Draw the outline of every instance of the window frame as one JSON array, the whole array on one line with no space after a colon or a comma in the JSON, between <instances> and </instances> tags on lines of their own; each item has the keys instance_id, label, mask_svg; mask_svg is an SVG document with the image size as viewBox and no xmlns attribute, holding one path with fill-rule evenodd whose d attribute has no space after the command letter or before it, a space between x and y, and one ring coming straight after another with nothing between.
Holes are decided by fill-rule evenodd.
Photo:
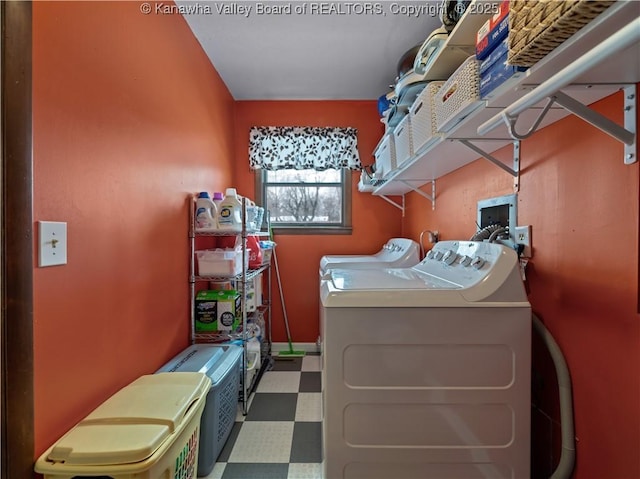
<instances>
[{"instance_id":1,"label":"window frame","mask_svg":"<svg viewBox=\"0 0 640 479\"><path fill-rule=\"evenodd\" d=\"M322 235L327 234L348 235L352 233L352 171L346 167L341 170L341 178L340 185L342 193L342 224L322 225L318 223L314 223L309 225L299 224L284 225L280 224L271 226L274 234L299 235ZM273 183L266 181L267 170L255 170L255 194L256 202L261 206L266 205L265 195L267 185L279 184L280 182ZM336 183L305 183L305 185L312 186L334 186ZM265 219L267 219L268 212L265 210Z\"/></svg>"}]
</instances>

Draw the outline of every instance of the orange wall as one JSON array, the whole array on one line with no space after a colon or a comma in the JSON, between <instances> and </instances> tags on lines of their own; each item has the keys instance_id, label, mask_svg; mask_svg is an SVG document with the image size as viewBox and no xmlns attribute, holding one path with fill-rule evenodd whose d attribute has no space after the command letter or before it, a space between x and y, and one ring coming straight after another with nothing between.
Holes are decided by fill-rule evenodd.
<instances>
[{"instance_id":1,"label":"orange wall","mask_svg":"<svg viewBox=\"0 0 640 479\"><path fill-rule=\"evenodd\" d=\"M545 323L564 352L572 375L577 443L576 479L628 479L640 477L640 325L638 311L638 164L624 166L622 145L573 116L540 131L522 143L521 188L518 194L518 224L532 224L534 254L527 270L527 287L532 307ZM477 200L512 193L512 178L484 160L479 160L438 180L436 210L432 211L428 202L414 193L407 197L408 213L403 225L405 233L414 238L425 228L439 230L443 239L468 239L474 234ZM596 104L595 109L622 123L622 95L617 94ZM542 404L544 412L558 419L554 404ZM511 147L497 153L502 160L510 161ZM543 378L545 388L552 390L553 374ZM534 368L542 359L534 357Z\"/></svg>"},{"instance_id":2,"label":"orange wall","mask_svg":"<svg viewBox=\"0 0 640 479\"><path fill-rule=\"evenodd\" d=\"M34 219L68 222L68 266L34 269L35 425L36 456L100 402L139 375L152 372L188 343L187 194L202 190L219 190L234 184L242 195L254 197L254 175L247 167L248 130L253 125L353 126L358 128L361 160L367 165L382 132L374 102L234 102L180 15L140 15L138 4L129 2L35 2L33 23ZM640 477L637 455L640 446L640 325L638 321L638 165L624 166L621 145L574 118L569 118L523 141L519 223L533 225L534 256L527 271L530 300L564 351L572 373L578 450L577 479ZM318 334L318 265L321 255L376 252L385 240L402 232L416 240L423 229L438 229L443 239L469 238L473 233L477 200L512 192L512 179L482 159L437 181L437 209L415 193L407 196L407 218L382 199L357 192L358 174L353 177L353 235L276 236L288 315L295 342L314 342ZM597 103L597 109L621 121L621 95ZM284 341L281 308L274 288L274 341ZM506 148L495 155L507 162L512 152ZM558 417L554 406L544 404L551 416Z\"/></svg>"},{"instance_id":3,"label":"orange wall","mask_svg":"<svg viewBox=\"0 0 640 479\"><path fill-rule=\"evenodd\" d=\"M353 235L279 235L275 237L278 261L282 278L286 309L294 342L315 342L319 333L319 289L318 270L321 257L327 254L374 254L390 237L399 235L401 226L401 211L379 198L357 191L358 173L353 173L352 178L353 191L352 201ZM248 153L249 129L253 126L315 126L354 127L358 129L358 147L361 161L365 166L373 162L372 153L383 133L382 125L379 121L375 101L243 101L236 104L235 177L239 193L254 198L254 172L249 170ZM286 341L278 291L274 286L273 293L274 308L273 341L278 342ZM275 285L275 273L273 279Z\"/></svg>"},{"instance_id":4,"label":"orange wall","mask_svg":"<svg viewBox=\"0 0 640 479\"><path fill-rule=\"evenodd\" d=\"M35 454L39 454L92 409L137 376L154 371L189 343L187 195L195 191L219 189L231 181L233 149L233 99L180 15L141 15L138 2L33 2L34 219L68 222L68 265L34 269L35 365Z\"/></svg>"}]
</instances>

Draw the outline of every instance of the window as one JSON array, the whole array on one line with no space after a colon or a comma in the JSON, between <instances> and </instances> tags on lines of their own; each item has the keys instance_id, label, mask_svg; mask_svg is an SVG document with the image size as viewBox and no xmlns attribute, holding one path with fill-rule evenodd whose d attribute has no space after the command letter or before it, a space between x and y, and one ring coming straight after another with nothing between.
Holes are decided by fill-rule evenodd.
<instances>
[{"instance_id":1,"label":"window","mask_svg":"<svg viewBox=\"0 0 640 479\"><path fill-rule=\"evenodd\" d=\"M275 171L261 171L257 173L257 197L262 200L262 206L269 212L272 228L289 228L288 233L298 232L303 233L349 233L351 229L351 177L350 170L344 169L338 170L332 169L321 171L310 169L301 170L288 169Z\"/></svg>"},{"instance_id":2,"label":"window","mask_svg":"<svg viewBox=\"0 0 640 479\"><path fill-rule=\"evenodd\" d=\"M257 197L269 213L273 228L287 228L287 233L351 233L351 169L362 169L357 149L356 129L351 128L283 127L253 127L250 132L249 153L250 167L256 170Z\"/></svg>"}]
</instances>

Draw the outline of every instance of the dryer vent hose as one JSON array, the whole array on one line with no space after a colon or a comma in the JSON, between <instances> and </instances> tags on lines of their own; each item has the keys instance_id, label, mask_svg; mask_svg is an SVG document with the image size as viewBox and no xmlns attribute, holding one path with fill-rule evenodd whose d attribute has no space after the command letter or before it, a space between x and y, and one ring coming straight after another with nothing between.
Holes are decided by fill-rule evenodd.
<instances>
[{"instance_id":1,"label":"dryer vent hose","mask_svg":"<svg viewBox=\"0 0 640 479\"><path fill-rule=\"evenodd\" d=\"M492 241L496 239L500 234L508 232L508 228L502 226L498 224L494 224L485 227L481 229L471 237L470 241L480 241L487 240Z\"/></svg>"},{"instance_id":2,"label":"dryer vent hose","mask_svg":"<svg viewBox=\"0 0 640 479\"><path fill-rule=\"evenodd\" d=\"M571 381L569 370L567 364L560 348L549 331L538 317L532 313L533 328L538 333L548 350L554 365L558 382L561 423L561 456L558 464L550 479L569 479L574 469L576 454Z\"/></svg>"}]
</instances>

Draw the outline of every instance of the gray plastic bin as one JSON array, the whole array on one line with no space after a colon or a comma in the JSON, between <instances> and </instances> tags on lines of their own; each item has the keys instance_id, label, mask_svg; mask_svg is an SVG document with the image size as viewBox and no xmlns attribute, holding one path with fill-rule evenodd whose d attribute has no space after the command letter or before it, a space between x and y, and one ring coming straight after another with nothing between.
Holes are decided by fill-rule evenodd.
<instances>
[{"instance_id":1,"label":"gray plastic bin","mask_svg":"<svg viewBox=\"0 0 640 479\"><path fill-rule=\"evenodd\" d=\"M211 380L211 387L207 395L205 405L200 424L200 435L197 476L207 476L213 468L218 457L228 438L235 421L237 410L240 373L243 349L235 345L220 345L196 344L187 348L162 367L158 372L198 372L205 373Z\"/></svg>"}]
</instances>

